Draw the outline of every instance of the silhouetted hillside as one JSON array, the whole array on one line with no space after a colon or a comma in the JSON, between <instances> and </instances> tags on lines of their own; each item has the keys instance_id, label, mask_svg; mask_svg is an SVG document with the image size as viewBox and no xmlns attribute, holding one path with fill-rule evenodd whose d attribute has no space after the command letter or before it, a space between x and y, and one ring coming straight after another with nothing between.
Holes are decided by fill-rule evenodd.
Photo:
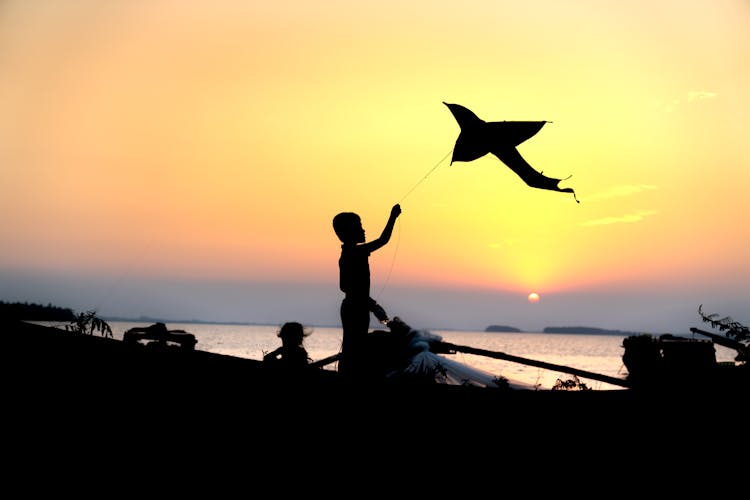
<instances>
[{"instance_id":1,"label":"silhouetted hillside","mask_svg":"<svg viewBox=\"0 0 750 500\"><path fill-rule=\"evenodd\" d=\"M12 303L0 301L0 317L8 319L13 319L31 321L70 321L75 319L75 315L71 308L63 308L49 304L45 305L15 302L17 303Z\"/></svg>"}]
</instances>

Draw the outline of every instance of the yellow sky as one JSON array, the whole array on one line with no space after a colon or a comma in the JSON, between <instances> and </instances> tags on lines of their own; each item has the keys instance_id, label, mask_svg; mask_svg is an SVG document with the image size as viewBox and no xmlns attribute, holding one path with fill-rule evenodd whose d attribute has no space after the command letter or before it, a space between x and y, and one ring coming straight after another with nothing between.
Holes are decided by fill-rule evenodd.
<instances>
[{"instance_id":1,"label":"yellow sky","mask_svg":"<svg viewBox=\"0 0 750 500\"><path fill-rule=\"evenodd\" d=\"M339 211L358 211L370 239L378 235L394 202L404 209L391 244L370 260L376 281L387 275L390 284L429 284L474 288L546 293L650 286L699 287L708 281L749 294L750 225L743 220L750 211L750 142L745 121L750 105L750 4L742 0L694 1L390 1L97 1L6 0L0 4L0 205L0 268L93 271L248 280L336 281L338 244L329 221ZM531 189L491 155L470 163L437 163L451 151L459 129L443 101L465 105L484 120L551 120L518 149L532 166L576 189L580 205L568 194Z\"/></svg>"}]
</instances>

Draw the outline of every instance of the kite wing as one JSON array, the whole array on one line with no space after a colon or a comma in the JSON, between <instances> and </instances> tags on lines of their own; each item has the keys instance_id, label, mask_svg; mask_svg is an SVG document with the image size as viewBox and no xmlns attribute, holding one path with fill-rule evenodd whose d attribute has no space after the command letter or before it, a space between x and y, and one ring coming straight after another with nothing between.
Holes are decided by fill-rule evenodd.
<instances>
[{"instance_id":1,"label":"kite wing","mask_svg":"<svg viewBox=\"0 0 750 500\"><path fill-rule=\"evenodd\" d=\"M455 161L473 161L491 152L502 162L517 174L530 187L555 191L572 193L577 202L573 188L558 188L558 183L565 179L558 179L545 176L530 166L516 149L518 145L536 134L544 125L547 121L518 121L486 122L477 117L473 112L461 105L445 103L460 126L460 132L454 147L451 164Z\"/></svg>"}]
</instances>

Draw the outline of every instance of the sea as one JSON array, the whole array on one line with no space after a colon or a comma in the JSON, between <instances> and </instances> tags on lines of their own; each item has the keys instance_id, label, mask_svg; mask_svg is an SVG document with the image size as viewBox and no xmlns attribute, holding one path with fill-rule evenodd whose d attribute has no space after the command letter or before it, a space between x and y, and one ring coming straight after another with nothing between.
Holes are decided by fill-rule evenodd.
<instances>
[{"instance_id":1,"label":"sea","mask_svg":"<svg viewBox=\"0 0 750 500\"><path fill-rule=\"evenodd\" d=\"M624 352L623 339L629 335L525 332L497 332L442 330L429 330L429 334L438 336L444 342L508 355L621 379L625 379L629 373L621 360ZM268 352L281 345L277 334L281 325L216 324L212 323L166 323L168 330L182 330L196 336L196 349L221 354L259 360ZM447 358L519 384L542 389L550 389L560 382L576 381L591 390L606 390L623 389L619 385L572 375L568 372L536 367L527 364L480 355L458 352L454 354L440 354ZM341 327L308 326L304 344L313 361L322 360L340 352L342 333ZM112 320L109 324L116 339L122 339L124 332L131 328L147 326L151 323ZM730 349L715 345L717 362L733 362L737 352ZM324 369L336 370L336 362L325 365Z\"/></svg>"}]
</instances>

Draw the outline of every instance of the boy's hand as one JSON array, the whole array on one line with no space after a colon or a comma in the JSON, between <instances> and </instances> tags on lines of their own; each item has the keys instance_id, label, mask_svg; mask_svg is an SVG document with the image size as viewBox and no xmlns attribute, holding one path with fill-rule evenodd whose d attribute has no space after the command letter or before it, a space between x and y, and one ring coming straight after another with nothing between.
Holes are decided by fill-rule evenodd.
<instances>
[{"instance_id":1,"label":"boy's hand","mask_svg":"<svg viewBox=\"0 0 750 500\"><path fill-rule=\"evenodd\" d=\"M389 319L386 312L385 311L379 304L375 304L372 308L372 311L376 317L381 323L385 324L388 320Z\"/></svg>"},{"instance_id":2,"label":"boy's hand","mask_svg":"<svg viewBox=\"0 0 750 500\"><path fill-rule=\"evenodd\" d=\"M396 218L401 214L401 209L400 204L396 204L392 207L391 212L391 218L395 219Z\"/></svg>"}]
</instances>

